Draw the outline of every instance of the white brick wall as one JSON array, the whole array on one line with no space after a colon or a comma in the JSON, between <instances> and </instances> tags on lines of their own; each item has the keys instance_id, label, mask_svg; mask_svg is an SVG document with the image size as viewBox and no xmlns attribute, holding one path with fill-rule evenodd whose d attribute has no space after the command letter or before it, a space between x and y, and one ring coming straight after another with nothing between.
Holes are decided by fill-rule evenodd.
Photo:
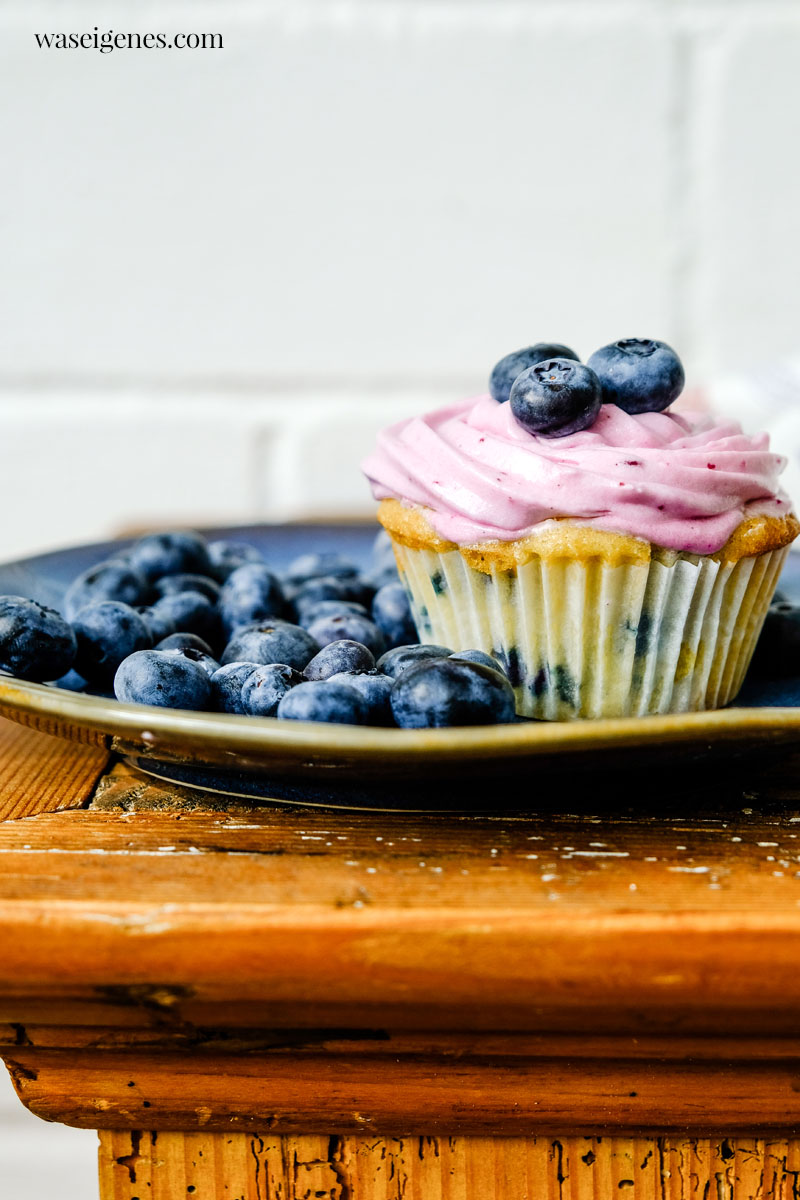
<instances>
[{"instance_id":1,"label":"white brick wall","mask_svg":"<svg viewBox=\"0 0 800 1200\"><path fill-rule=\"evenodd\" d=\"M677 344L695 380L799 350L800 165L800 7L795 0L435 0L287 0L148 3L106 0L102 8L75 0L0 0L0 105L7 118L2 131L0 344L0 557L104 535L128 522L277 519L313 511L368 512L371 504L357 462L383 422L481 388L497 357L530 340L560 338L585 353L617 335L657 335ZM99 21L101 30L221 32L226 46L218 51L39 51L33 32L90 31Z\"/></svg>"},{"instance_id":2,"label":"white brick wall","mask_svg":"<svg viewBox=\"0 0 800 1200\"><path fill-rule=\"evenodd\" d=\"M480 3L432 14L413 5L319 5L272 5L230 21L224 4L211 9L229 44L218 52L41 52L26 29L6 38L1 88L25 118L11 127L6 164L14 181L8 206L21 225L8 262L17 290L0 366L13 372L322 379L483 373L499 346L527 339L532 324L569 329L575 341L612 336L634 306L639 319L663 327L670 322L670 83L674 46L660 21L649 18L536 18L536 5L512 17ZM125 29L138 5L104 4L104 22ZM651 284L643 290L642 259L647 259Z\"/></svg>"}]
</instances>

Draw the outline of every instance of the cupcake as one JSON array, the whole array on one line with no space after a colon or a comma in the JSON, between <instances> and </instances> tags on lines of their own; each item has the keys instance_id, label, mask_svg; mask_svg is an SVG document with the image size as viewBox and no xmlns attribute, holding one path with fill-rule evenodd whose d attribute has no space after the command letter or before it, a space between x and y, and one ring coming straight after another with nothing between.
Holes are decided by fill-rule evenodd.
<instances>
[{"instance_id":1,"label":"cupcake","mask_svg":"<svg viewBox=\"0 0 800 1200\"><path fill-rule=\"evenodd\" d=\"M491 374L491 392L388 427L363 466L379 505L378 518L390 534L421 638L457 649L481 648L503 662L515 691L519 714L542 719L609 717L703 710L727 705L741 686L789 546L800 527L777 480L786 460L770 451L767 434L745 435L738 423L669 409L683 387L683 370L675 353L662 342L628 339L603 348L583 365L567 347L535 346L505 357Z\"/></svg>"}]
</instances>

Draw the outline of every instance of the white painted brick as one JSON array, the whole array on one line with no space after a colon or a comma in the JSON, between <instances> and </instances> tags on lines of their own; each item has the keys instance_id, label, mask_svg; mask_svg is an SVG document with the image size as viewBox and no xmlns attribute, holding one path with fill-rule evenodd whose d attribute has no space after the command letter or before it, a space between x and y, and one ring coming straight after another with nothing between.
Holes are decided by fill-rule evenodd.
<instances>
[{"instance_id":1,"label":"white painted brick","mask_svg":"<svg viewBox=\"0 0 800 1200\"><path fill-rule=\"evenodd\" d=\"M707 374L770 363L799 351L800 243L798 217L800 210L800 78L800 21L779 19L774 12L772 21L746 16L732 22L697 65L704 84L698 119L696 151L698 170L698 246L701 257L697 273L695 322L706 331L707 348L703 365Z\"/></svg>"},{"instance_id":2,"label":"white painted brick","mask_svg":"<svg viewBox=\"0 0 800 1200\"><path fill-rule=\"evenodd\" d=\"M106 538L126 526L175 522L193 524L246 520L254 513L254 464L269 438L269 417L263 416L258 436L257 410L218 399L174 401L163 398L77 398L68 394L55 399L29 398L15 404L7 397L0 402L0 442L3 466L0 476L0 560L61 545Z\"/></svg>"},{"instance_id":3,"label":"white painted brick","mask_svg":"<svg viewBox=\"0 0 800 1200\"><path fill-rule=\"evenodd\" d=\"M649 5L430 4L197 5L190 24L223 31L226 49L216 52L39 51L32 38L35 28L91 27L99 20L96 5L64 3L0 6L0 104L6 112L0 216L5 230L3 328L0 370L8 375L299 377L326 382L359 377L481 380L491 362L510 349L541 337L565 340L585 354L612 337L632 333L672 336L670 76L671 38ZM186 5L140 6L113 0L103 5L102 26L119 29L183 28Z\"/></svg>"},{"instance_id":4,"label":"white painted brick","mask_svg":"<svg viewBox=\"0 0 800 1200\"><path fill-rule=\"evenodd\" d=\"M304 516L373 515L376 505L360 466L361 461L372 450L378 431L389 424L442 405L456 398L453 394L418 393L392 393L358 401L342 396L308 401L285 428L282 440L276 446L273 461L262 463L262 470L271 473L262 488L264 510L279 520Z\"/></svg>"}]
</instances>

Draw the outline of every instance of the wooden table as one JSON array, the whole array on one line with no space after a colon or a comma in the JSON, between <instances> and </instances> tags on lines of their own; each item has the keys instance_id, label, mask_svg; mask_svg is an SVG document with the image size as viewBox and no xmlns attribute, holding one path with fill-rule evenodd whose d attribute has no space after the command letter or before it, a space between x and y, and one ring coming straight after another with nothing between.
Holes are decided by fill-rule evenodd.
<instances>
[{"instance_id":1,"label":"wooden table","mask_svg":"<svg viewBox=\"0 0 800 1200\"><path fill-rule=\"evenodd\" d=\"M609 790L589 777L585 794L540 794L535 815L483 817L392 815L215 804L197 793L155 785L114 759L104 744L74 745L0 721L0 1048L23 1103L43 1118L100 1130L99 1186L104 1200L307 1200L608 1200L619 1195L636 1200L796 1200L800 1191L800 761L785 752L705 778L681 759L649 783L620 776Z\"/></svg>"}]
</instances>

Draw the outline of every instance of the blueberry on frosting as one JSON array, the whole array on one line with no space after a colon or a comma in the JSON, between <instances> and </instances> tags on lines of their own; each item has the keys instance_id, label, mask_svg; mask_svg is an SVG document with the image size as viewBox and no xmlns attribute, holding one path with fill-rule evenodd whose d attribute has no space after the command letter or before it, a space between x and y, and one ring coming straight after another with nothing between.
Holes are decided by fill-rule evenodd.
<instances>
[{"instance_id":1,"label":"blueberry on frosting","mask_svg":"<svg viewBox=\"0 0 800 1200\"><path fill-rule=\"evenodd\" d=\"M565 436L589 428L596 419L602 402L600 383L594 371L584 364L565 358L556 357L541 362L519 374L511 389L510 402L513 415L522 426L532 433L551 438Z\"/></svg>"},{"instance_id":2,"label":"blueberry on frosting","mask_svg":"<svg viewBox=\"0 0 800 1200\"><path fill-rule=\"evenodd\" d=\"M683 389L685 378L683 366L677 354L666 343L649 339L623 339L601 348L589 358L588 363L600 380L603 403L614 404L631 414L663 411L677 399Z\"/></svg>"},{"instance_id":3,"label":"blueberry on frosting","mask_svg":"<svg viewBox=\"0 0 800 1200\"><path fill-rule=\"evenodd\" d=\"M489 386L492 397L501 404L509 400L511 389L517 377L524 371L547 359L560 358L579 361L578 356L568 346L552 343L537 343L532 346L508 354L495 365L490 376Z\"/></svg>"}]
</instances>

